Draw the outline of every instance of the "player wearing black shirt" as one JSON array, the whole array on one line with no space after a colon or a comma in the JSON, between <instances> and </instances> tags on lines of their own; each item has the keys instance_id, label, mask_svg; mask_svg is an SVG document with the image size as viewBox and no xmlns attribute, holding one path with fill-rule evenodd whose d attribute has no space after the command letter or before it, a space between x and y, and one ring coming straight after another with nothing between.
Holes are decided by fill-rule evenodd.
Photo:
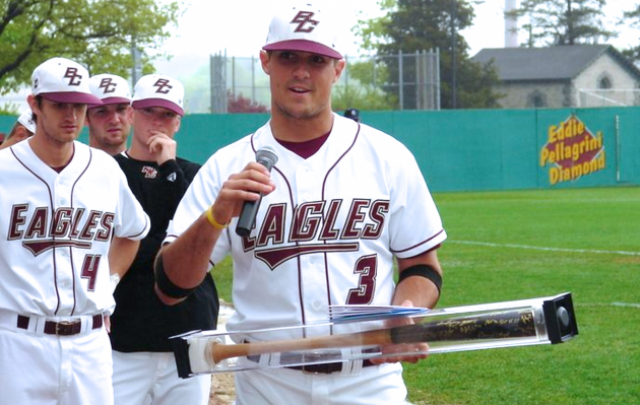
<instances>
[{"instance_id":1,"label":"player wearing black shirt","mask_svg":"<svg viewBox=\"0 0 640 405\"><path fill-rule=\"evenodd\" d=\"M209 276L190 298L177 306L166 306L157 297L154 291L153 261L166 234L167 227L180 200L199 169L200 165L184 159L169 160L160 166L155 162L135 160L125 153L114 156L127 177L129 187L151 219L151 230L146 238L142 240L139 250L134 261L127 274L119 284L114 293L117 304L112 320L111 340L114 350L125 352L147 351L156 352L168 352L172 350L168 338L192 330L215 330L218 307L218 298L213 278Z\"/></svg>"},{"instance_id":2,"label":"player wearing black shirt","mask_svg":"<svg viewBox=\"0 0 640 405\"><path fill-rule=\"evenodd\" d=\"M167 228L182 197L200 168L198 164L176 157L177 142L173 138L180 128L184 91L181 82L167 76L154 74L142 77L135 86L133 100L133 132L130 149L114 157L127 177L129 186L151 220L151 231L142 242L134 262L114 292L116 307L111 324L111 340L113 348L115 405L152 405L173 404L206 405L209 399L211 379L208 375L179 379L169 337L195 330L216 330L219 302L213 278L208 275L190 298L173 307L162 304L154 290L153 261L165 237Z\"/></svg>"}]
</instances>

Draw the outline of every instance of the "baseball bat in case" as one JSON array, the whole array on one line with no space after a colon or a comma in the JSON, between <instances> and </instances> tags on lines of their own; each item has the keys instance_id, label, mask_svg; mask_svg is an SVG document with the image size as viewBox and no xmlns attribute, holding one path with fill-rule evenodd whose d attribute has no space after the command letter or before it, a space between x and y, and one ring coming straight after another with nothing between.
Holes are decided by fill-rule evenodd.
<instances>
[{"instance_id":1,"label":"baseball bat in case","mask_svg":"<svg viewBox=\"0 0 640 405\"><path fill-rule=\"evenodd\" d=\"M428 310L424 308L413 312L370 312L352 316L332 317L331 321L315 324L236 332L200 331L173 337L172 341L180 376L186 378L194 375L238 371L256 368L302 367L312 365L341 363L347 367L353 362L379 358L442 353L533 345L562 343L579 335L571 293L564 293L557 296Z\"/></svg>"}]
</instances>

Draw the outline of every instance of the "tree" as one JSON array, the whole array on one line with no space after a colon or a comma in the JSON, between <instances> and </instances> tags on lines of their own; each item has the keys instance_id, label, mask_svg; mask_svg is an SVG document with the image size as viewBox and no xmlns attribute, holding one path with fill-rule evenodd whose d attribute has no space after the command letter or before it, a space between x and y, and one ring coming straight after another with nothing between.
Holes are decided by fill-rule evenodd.
<instances>
[{"instance_id":1,"label":"tree","mask_svg":"<svg viewBox=\"0 0 640 405\"><path fill-rule=\"evenodd\" d=\"M386 64L378 62L374 60L363 60L365 61L349 62L347 68L347 72L342 72L349 75L348 87L347 84L336 86L332 94L332 108L335 110L344 110L350 108L357 108L361 110L390 110L396 108L398 101L396 96L383 90L380 84L387 82L389 73Z\"/></svg>"},{"instance_id":2,"label":"tree","mask_svg":"<svg viewBox=\"0 0 640 405\"><path fill-rule=\"evenodd\" d=\"M360 22L355 32L363 38L362 45L364 49L374 50L381 56L397 55L401 52L406 55L430 49L439 49L440 59L441 95L441 108L493 108L498 106L497 101L501 96L490 89L499 82L495 68L471 61L468 52L469 48L464 38L459 32L471 25L475 14L470 0L381 0L378 4L387 14L379 18ZM416 105L416 95L416 86L404 88L404 105ZM405 82L415 81L415 67L405 63L403 69ZM390 77L398 77L399 71L398 63L389 62ZM396 86L395 95L399 92Z\"/></svg>"},{"instance_id":3,"label":"tree","mask_svg":"<svg viewBox=\"0 0 640 405\"><path fill-rule=\"evenodd\" d=\"M506 14L524 21L519 28L527 32L528 38L526 45L532 47L541 42L545 45L574 45L588 43L596 43L607 40L616 34L603 28L602 19L604 15L603 8L606 4L606 0L523 0L520 7Z\"/></svg>"},{"instance_id":4,"label":"tree","mask_svg":"<svg viewBox=\"0 0 640 405\"><path fill-rule=\"evenodd\" d=\"M140 48L150 50L157 49L163 39L170 35L164 28L171 23L176 23L179 6L176 1L160 6L153 0L0 0L3 12L0 16L0 95L12 91L29 82L33 69L45 60L56 56L67 57L85 65L92 74L107 72L127 77L133 65L130 53L133 42ZM145 72L152 71L151 61L155 58L147 52L143 58Z\"/></svg>"},{"instance_id":5,"label":"tree","mask_svg":"<svg viewBox=\"0 0 640 405\"><path fill-rule=\"evenodd\" d=\"M640 28L640 4L637 4L633 10L626 11L622 12L626 22L630 21L629 25L635 28ZM638 44L622 51L623 55L635 62L640 62L640 44Z\"/></svg>"}]
</instances>

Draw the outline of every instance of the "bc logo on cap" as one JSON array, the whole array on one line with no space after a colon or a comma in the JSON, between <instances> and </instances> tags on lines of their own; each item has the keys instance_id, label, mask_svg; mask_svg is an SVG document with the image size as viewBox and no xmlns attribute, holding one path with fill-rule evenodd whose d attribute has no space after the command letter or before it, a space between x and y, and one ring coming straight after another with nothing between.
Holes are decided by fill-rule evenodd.
<instances>
[{"instance_id":1,"label":"bc logo on cap","mask_svg":"<svg viewBox=\"0 0 640 405\"><path fill-rule=\"evenodd\" d=\"M112 78L103 78L100 83L99 88L104 89L103 93L105 94L107 93L111 93L115 92L117 85L117 83L113 82Z\"/></svg>"},{"instance_id":2,"label":"bc logo on cap","mask_svg":"<svg viewBox=\"0 0 640 405\"><path fill-rule=\"evenodd\" d=\"M319 21L310 19L315 15L315 13L306 11L300 11L294 18L291 22L292 24L297 23L298 25L294 31L295 32L302 32L309 33L313 31L319 23ZM303 28L307 23L311 24L307 28Z\"/></svg>"},{"instance_id":3,"label":"bc logo on cap","mask_svg":"<svg viewBox=\"0 0 640 405\"><path fill-rule=\"evenodd\" d=\"M69 85L72 86L79 86L81 83L82 75L78 75L78 69L74 67L68 67L65 73L64 78L66 78L70 79L69 81Z\"/></svg>"},{"instance_id":4,"label":"bc logo on cap","mask_svg":"<svg viewBox=\"0 0 640 405\"><path fill-rule=\"evenodd\" d=\"M159 88L156 91L156 93L167 94L174 87L170 85L169 86L170 81L166 79L158 79L154 85L155 86Z\"/></svg>"}]
</instances>

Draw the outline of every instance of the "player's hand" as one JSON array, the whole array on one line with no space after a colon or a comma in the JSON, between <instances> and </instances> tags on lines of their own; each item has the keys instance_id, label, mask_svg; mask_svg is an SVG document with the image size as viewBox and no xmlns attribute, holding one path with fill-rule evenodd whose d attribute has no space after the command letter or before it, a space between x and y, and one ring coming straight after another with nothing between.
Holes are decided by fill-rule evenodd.
<instances>
[{"instance_id":1,"label":"player's hand","mask_svg":"<svg viewBox=\"0 0 640 405\"><path fill-rule=\"evenodd\" d=\"M175 140L174 140L164 133L159 131L151 131L152 136L149 138L148 145L150 153L155 156L157 165L161 165L167 161L176 159L177 144Z\"/></svg>"},{"instance_id":2,"label":"player's hand","mask_svg":"<svg viewBox=\"0 0 640 405\"><path fill-rule=\"evenodd\" d=\"M429 348L428 344L421 342L422 343L399 344L388 345L381 348L381 352L384 358L375 358L370 360L373 364L392 363L400 361L402 362L415 363L422 359L428 357L427 352ZM388 328L413 324L416 323L410 318L398 318L394 319L391 319L385 322L385 327ZM413 307L413 303L407 300L402 303L402 306L409 307ZM392 355L395 353L403 353L396 356ZM416 353L411 355L405 353Z\"/></svg>"},{"instance_id":3,"label":"player's hand","mask_svg":"<svg viewBox=\"0 0 640 405\"><path fill-rule=\"evenodd\" d=\"M104 325L107 332L108 333L110 334L111 332L111 325L110 316L108 315L104 315L103 321L104 319Z\"/></svg>"},{"instance_id":4,"label":"player's hand","mask_svg":"<svg viewBox=\"0 0 640 405\"><path fill-rule=\"evenodd\" d=\"M224 224L229 223L231 219L240 215L244 201L256 201L260 198L260 194L267 195L271 193L275 188L275 183L271 180L270 173L263 165L256 162L251 162L239 173L231 175L228 180L224 183L222 188L213 205L213 215L217 222Z\"/></svg>"}]
</instances>

